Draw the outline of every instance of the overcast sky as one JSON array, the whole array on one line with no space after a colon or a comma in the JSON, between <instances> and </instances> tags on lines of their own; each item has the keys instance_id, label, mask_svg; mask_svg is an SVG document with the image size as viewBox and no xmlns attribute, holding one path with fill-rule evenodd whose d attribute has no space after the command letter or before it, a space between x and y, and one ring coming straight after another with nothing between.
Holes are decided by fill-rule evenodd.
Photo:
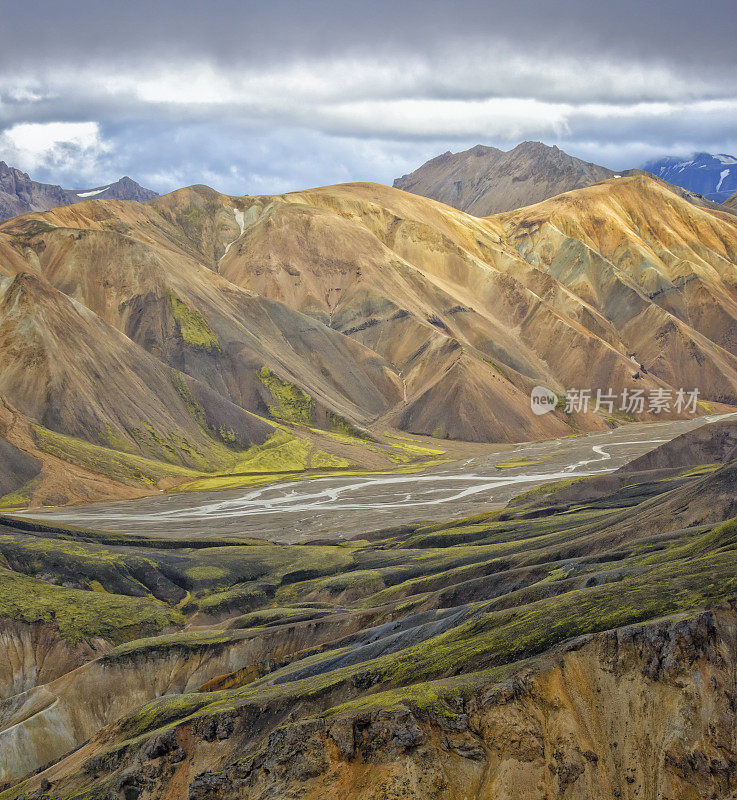
<instances>
[{"instance_id":1,"label":"overcast sky","mask_svg":"<svg viewBox=\"0 0 737 800\"><path fill-rule=\"evenodd\" d=\"M159 192L198 182L232 194L270 193L351 180L391 181L436 154L482 143L507 149L528 138L556 144L573 154L617 169L638 166L653 156L707 151L737 154L737 4L735 0L617 0L517 0L373 1L192 0L64 0L0 1L0 158L40 179L73 188L101 185L126 174Z\"/></svg>"}]
</instances>

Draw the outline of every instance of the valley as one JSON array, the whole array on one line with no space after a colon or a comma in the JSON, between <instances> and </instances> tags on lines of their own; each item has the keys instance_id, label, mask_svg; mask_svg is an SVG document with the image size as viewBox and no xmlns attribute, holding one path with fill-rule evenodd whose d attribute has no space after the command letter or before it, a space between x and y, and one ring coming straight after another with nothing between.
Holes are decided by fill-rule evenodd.
<instances>
[{"instance_id":1,"label":"valley","mask_svg":"<svg viewBox=\"0 0 737 800\"><path fill-rule=\"evenodd\" d=\"M700 390L700 414L728 412L737 400L737 218L727 212L695 205L663 181L642 174L604 180L524 208L483 219L424 198L375 184L347 184L275 196L231 197L197 185L142 203L96 199L12 218L0 225L0 441L21 468L0 476L0 508L16 509L139 498L167 491L249 488L289 475L299 477L320 471L373 472L418 467L453 456L454 441L483 446L566 437L635 422L657 421L648 408L595 413L558 407L542 417L531 412L528 395L535 385L547 386L559 399L578 384L604 392Z\"/></svg>"},{"instance_id":2,"label":"valley","mask_svg":"<svg viewBox=\"0 0 737 800\"><path fill-rule=\"evenodd\" d=\"M298 481L288 479L256 489L180 493L114 504L95 504L65 509L45 509L29 512L29 517L45 521L162 538L245 537L292 544L317 539L343 539L420 520L441 521L502 507L515 496L553 481L573 480L617 470L625 464L681 434L731 415L658 423L632 424L601 433L501 447L491 455L481 455L407 474L362 475L314 477Z\"/></svg>"}]
</instances>

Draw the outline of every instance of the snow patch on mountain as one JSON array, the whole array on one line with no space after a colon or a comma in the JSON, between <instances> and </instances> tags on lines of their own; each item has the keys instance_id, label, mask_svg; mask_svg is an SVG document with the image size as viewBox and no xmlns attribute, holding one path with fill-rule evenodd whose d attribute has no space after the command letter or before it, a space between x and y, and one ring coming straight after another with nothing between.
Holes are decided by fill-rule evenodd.
<instances>
[{"instance_id":1,"label":"snow patch on mountain","mask_svg":"<svg viewBox=\"0 0 737 800\"><path fill-rule=\"evenodd\" d=\"M98 189L84 192L76 192L77 196L81 198L85 198L90 197L97 195L109 190L111 186L109 186Z\"/></svg>"}]
</instances>

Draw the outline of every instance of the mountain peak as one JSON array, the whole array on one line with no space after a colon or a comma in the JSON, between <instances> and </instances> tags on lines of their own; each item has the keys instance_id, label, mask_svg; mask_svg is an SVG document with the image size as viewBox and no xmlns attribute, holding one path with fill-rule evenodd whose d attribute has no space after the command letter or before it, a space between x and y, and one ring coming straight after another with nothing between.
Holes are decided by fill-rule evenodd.
<instances>
[{"instance_id":1,"label":"mountain peak","mask_svg":"<svg viewBox=\"0 0 737 800\"><path fill-rule=\"evenodd\" d=\"M614 176L611 170L571 156L555 146L550 146L538 141L524 141L508 152L495 148L478 145L466 151L433 159L411 173L395 180L394 187L440 201L477 216L486 216L536 203L560 193L587 186Z\"/></svg>"},{"instance_id":2,"label":"mountain peak","mask_svg":"<svg viewBox=\"0 0 737 800\"><path fill-rule=\"evenodd\" d=\"M479 144L477 144L472 148L465 152L471 155L479 157L487 156L491 154L498 154L504 152L496 148ZM446 155L453 155L450 151Z\"/></svg>"},{"instance_id":3,"label":"mountain peak","mask_svg":"<svg viewBox=\"0 0 737 800\"><path fill-rule=\"evenodd\" d=\"M69 190L76 197L74 201L92 199L114 199L128 201L145 202L159 196L157 192L145 188L128 176L125 176L114 182L86 190Z\"/></svg>"},{"instance_id":4,"label":"mountain peak","mask_svg":"<svg viewBox=\"0 0 737 800\"><path fill-rule=\"evenodd\" d=\"M555 145L551 146L539 141L528 140L521 143L514 148L511 152L519 151L522 152L537 153L554 152L558 152L559 148Z\"/></svg>"}]
</instances>

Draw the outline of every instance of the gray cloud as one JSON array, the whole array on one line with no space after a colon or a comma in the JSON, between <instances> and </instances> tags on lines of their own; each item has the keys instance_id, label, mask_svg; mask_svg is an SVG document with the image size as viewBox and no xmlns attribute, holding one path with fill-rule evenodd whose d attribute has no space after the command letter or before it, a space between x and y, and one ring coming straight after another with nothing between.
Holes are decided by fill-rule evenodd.
<instances>
[{"instance_id":1,"label":"gray cloud","mask_svg":"<svg viewBox=\"0 0 737 800\"><path fill-rule=\"evenodd\" d=\"M448 43L508 39L522 51L543 47L550 52L607 52L641 58L645 55L720 67L734 62L734 3L730 0L709 0L699 3L683 0L560 0L551 3L546 0L453 0L376 0L370 4L353 0L312 0L308 3L291 0L213 0L205 4L202 0L128 0L124 3L102 3L96 0L36 0L31 4L3 1L2 59L7 62L37 63L39 54L53 64L92 56L118 61L137 60L154 52L218 58L225 63L272 63L295 57L354 52L429 52Z\"/></svg>"},{"instance_id":2,"label":"gray cloud","mask_svg":"<svg viewBox=\"0 0 737 800\"><path fill-rule=\"evenodd\" d=\"M31 7L0 0L4 24L0 34L0 157L32 170L35 177L71 183L108 181L125 172L161 191L199 181L233 193L271 192L336 181L373 179L387 182L438 152L484 143L510 147L523 139L539 139L620 169L661 153L737 149L736 27L733 0L696 4L664 0L637 3L519 1L514 3L413 1L404 3L288 2L257 3L222 0L207 5L183 0L152 3L36 2ZM86 140L60 139L60 123L88 125Z\"/></svg>"}]
</instances>

